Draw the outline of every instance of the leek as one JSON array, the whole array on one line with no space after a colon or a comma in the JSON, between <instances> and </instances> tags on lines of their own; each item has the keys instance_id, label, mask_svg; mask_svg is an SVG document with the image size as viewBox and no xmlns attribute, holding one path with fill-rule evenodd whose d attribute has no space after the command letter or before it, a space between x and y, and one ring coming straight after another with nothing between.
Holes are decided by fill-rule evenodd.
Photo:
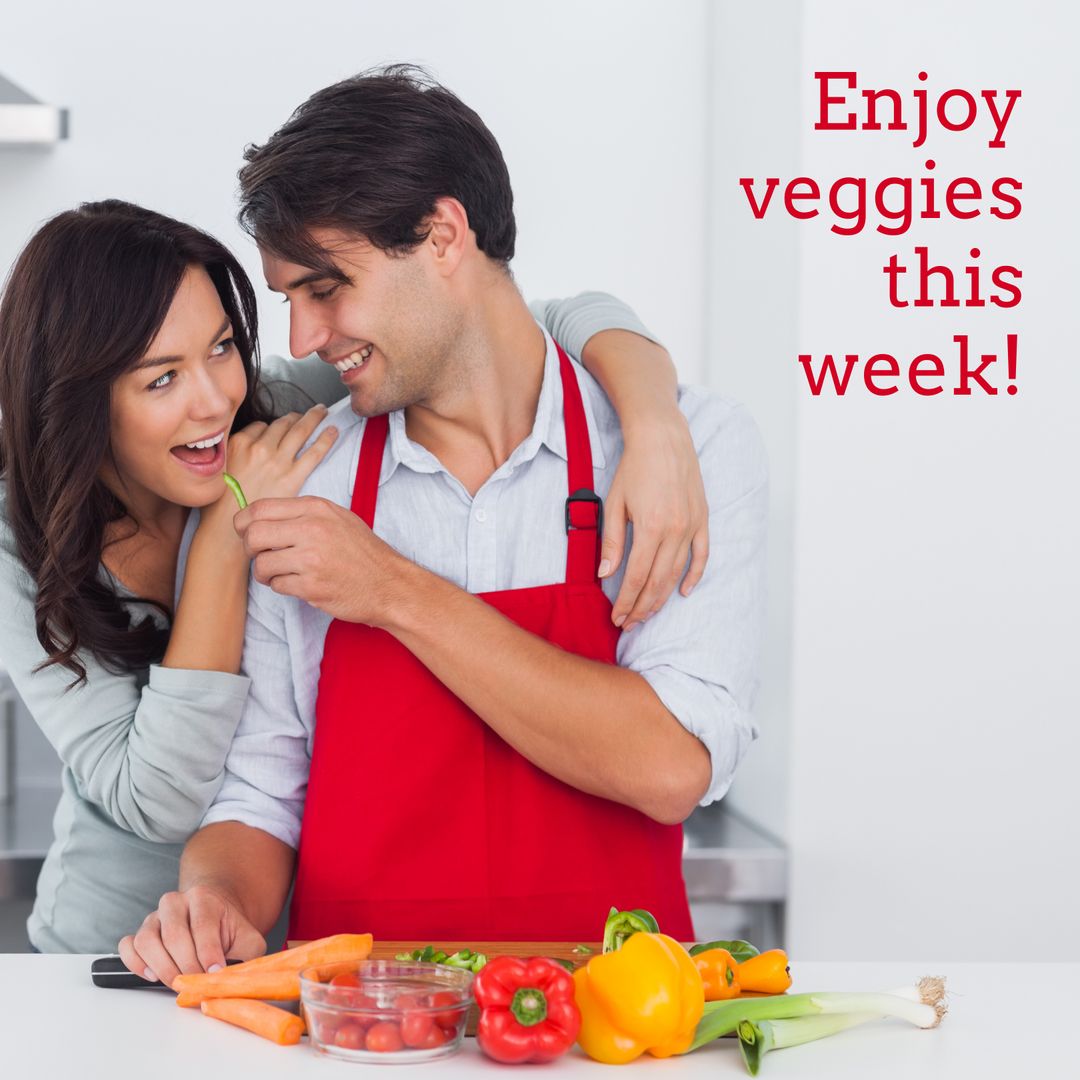
<instances>
[{"instance_id":1,"label":"leek","mask_svg":"<svg viewBox=\"0 0 1080 1080\"><path fill-rule=\"evenodd\" d=\"M906 988L896 993L810 993L752 998L741 998L706 1003L704 1013L688 1051L692 1051L722 1036L738 1030L741 1024L748 1021L751 1026L746 1028L748 1036L759 1038L752 1025L765 1021L793 1020L810 1017L848 1017L850 1022L806 1026L806 1032L819 1031L797 1041L804 1042L831 1034L851 1025L850 1014L861 1015L858 1022L888 1016L904 1019L922 1028L937 1027L948 1008L944 1000L944 980L924 979L914 988ZM781 1044L775 1043L756 1052L758 1061L764 1052ZM786 1039L798 1034L789 1028L783 1032ZM796 1045L793 1041L782 1045Z\"/></svg>"},{"instance_id":2,"label":"leek","mask_svg":"<svg viewBox=\"0 0 1080 1080\"><path fill-rule=\"evenodd\" d=\"M760 1020L756 1022L748 1020L740 1021L736 1029L744 1061L750 1075L757 1076L760 1067L761 1059L768 1051L802 1044L832 1035L851 1027L879 1018L875 1013L842 1013L829 1015L806 1016L796 1019Z\"/></svg>"},{"instance_id":3,"label":"leek","mask_svg":"<svg viewBox=\"0 0 1080 1080\"><path fill-rule=\"evenodd\" d=\"M757 1076L763 1055L774 1049L787 1048L830 1036L852 1027L881 1018L881 1012L853 1012L849 1013L829 1013L789 1019L761 1020L742 1020L736 1029L742 1055L748 1071L753 1076ZM924 977L914 987L906 986L893 991L888 995L932 1007L939 1023L947 1011L945 996L945 982L944 978Z\"/></svg>"}]
</instances>

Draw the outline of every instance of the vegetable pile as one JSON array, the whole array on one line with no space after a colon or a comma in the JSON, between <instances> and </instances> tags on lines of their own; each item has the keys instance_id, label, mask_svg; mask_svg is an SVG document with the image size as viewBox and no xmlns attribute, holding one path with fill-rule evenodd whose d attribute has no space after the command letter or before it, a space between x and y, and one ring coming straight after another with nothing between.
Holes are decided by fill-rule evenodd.
<instances>
[{"instance_id":1,"label":"vegetable pile","mask_svg":"<svg viewBox=\"0 0 1080 1080\"><path fill-rule=\"evenodd\" d=\"M776 948L763 953L746 941L713 941L686 948L660 932L649 912L611 910L605 929L604 952L574 973L582 1016L579 1044L587 1055L604 1063L625 1063L647 1053L659 1057L691 1052L733 1032L737 1033L747 1070L756 1076L766 1052L819 1039L877 1018L898 1017L925 1029L938 1026L947 1011L944 980L931 978L890 993L828 993L787 995L791 980L786 953Z\"/></svg>"},{"instance_id":2,"label":"vegetable pile","mask_svg":"<svg viewBox=\"0 0 1080 1080\"><path fill-rule=\"evenodd\" d=\"M396 955L398 962L440 965L470 974L443 974L460 982L460 992L385 991L377 1002L355 973L336 971L331 965L357 963L371 955L371 934L334 936L208 974L179 975L173 984L178 1002L287 1046L298 1043L305 1030L305 1020L269 1002L298 1000L301 969L322 968L315 988L326 1008L314 1008L305 988L306 1019L319 1043L343 1049L385 1053L404 1050L452 1050L463 1036L469 1001L468 980L480 1012L476 1041L484 1054L501 1063L546 1062L565 1054L576 1041L586 1055L602 1063L621 1064L648 1055L661 1058L690 1053L734 1032L749 1073L756 1076L766 1053L830 1036L873 1020L894 1016L922 1028L938 1027L947 1010L944 979L932 978L886 993L787 993L792 984L787 955L781 948L761 952L747 941L709 941L686 947L663 933L649 911L611 909L605 923L600 954L582 944L573 949L579 964L553 958L489 957L465 948L451 954L432 946Z\"/></svg>"}]
</instances>

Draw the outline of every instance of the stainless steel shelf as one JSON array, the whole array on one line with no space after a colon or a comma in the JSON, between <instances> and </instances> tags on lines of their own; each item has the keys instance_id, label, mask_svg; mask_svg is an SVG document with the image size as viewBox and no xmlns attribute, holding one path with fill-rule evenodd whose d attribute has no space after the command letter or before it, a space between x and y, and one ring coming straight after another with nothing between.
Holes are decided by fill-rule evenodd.
<instances>
[{"instance_id":1,"label":"stainless steel shelf","mask_svg":"<svg viewBox=\"0 0 1080 1080\"><path fill-rule=\"evenodd\" d=\"M11 801L0 805L0 860L17 859L42 859L53 839L52 819L60 794L59 786L52 785L35 785L17 784Z\"/></svg>"},{"instance_id":2,"label":"stainless steel shelf","mask_svg":"<svg viewBox=\"0 0 1080 1080\"><path fill-rule=\"evenodd\" d=\"M784 902L787 896L787 851L783 844L764 830L729 808L721 801L708 807L698 808L684 824L684 875L690 899L735 903Z\"/></svg>"}]
</instances>

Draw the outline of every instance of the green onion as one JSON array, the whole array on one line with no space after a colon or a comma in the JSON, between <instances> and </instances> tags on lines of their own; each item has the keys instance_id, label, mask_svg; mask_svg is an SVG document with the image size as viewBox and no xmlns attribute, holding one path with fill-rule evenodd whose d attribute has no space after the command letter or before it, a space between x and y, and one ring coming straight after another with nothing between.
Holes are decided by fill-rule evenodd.
<instances>
[{"instance_id":1,"label":"green onion","mask_svg":"<svg viewBox=\"0 0 1080 1080\"><path fill-rule=\"evenodd\" d=\"M944 1000L944 980L923 979L916 988L908 988L896 993L810 993L794 995L775 995L759 998L741 998L707 1003L689 1052L738 1029L743 1022L790 1020L807 1017L861 1014L866 1018L891 1016L906 1020L922 1028L937 1027L947 1010ZM801 1040L806 1042L834 1032L823 1029L820 1034L815 1034ZM852 1025L844 1024L834 1030Z\"/></svg>"},{"instance_id":2,"label":"green onion","mask_svg":"<svg viewBox=\"0 0 1080 1080\"><path fill-rule=\"evenodd\" d=\"M238 481L228 473L223 473L223 478L226 485L232 492L241 510L245 509L249 505Z\"/></svg>"}]
</instances>

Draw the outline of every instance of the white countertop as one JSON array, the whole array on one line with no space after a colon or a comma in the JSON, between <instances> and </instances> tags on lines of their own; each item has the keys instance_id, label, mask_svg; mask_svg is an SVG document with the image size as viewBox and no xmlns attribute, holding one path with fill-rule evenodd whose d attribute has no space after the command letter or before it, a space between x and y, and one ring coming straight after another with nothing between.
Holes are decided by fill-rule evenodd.
<instances>
[{"instance_id":1,"label":"white countertop","mask_svg":"<svg viewBox=\"0 0 1080 1080\"><path fill-rule=\"evenodd\" d=\"M835 1080L1005 1080L1076 1075L1075 1031L1080 1020L1080 964L930 963L793 963L794 992L832 990L888 990L930 974L947 976L951 1011L939 1029L923 1031L899 1021L879 1021L809 1045L771 1052L763 1062L760 1077ZM177 1007L169 992L102 990L90 983L88 956L0 954L0 1076L46 1080L60 1076L89 1080L132 1076L157 1080L211 1080L243 1077L336 1080L382 1068L334 1061L315 1054L304 1041L297 1047L278 1047L244 1031ZM621 1069L625 1077L717 1078L747 1076L735 1040L725 1039L685 1057L662 1060L646 1057ZM449 1080L512 1070L487 1060L469 1038L458 1056L423 1066L400 1066L388 1076L417 1075L422 1068ZM574 1080L611 1074L576 1050L541 1070L544 1077Z\"/></svg>"}]
</instances>

